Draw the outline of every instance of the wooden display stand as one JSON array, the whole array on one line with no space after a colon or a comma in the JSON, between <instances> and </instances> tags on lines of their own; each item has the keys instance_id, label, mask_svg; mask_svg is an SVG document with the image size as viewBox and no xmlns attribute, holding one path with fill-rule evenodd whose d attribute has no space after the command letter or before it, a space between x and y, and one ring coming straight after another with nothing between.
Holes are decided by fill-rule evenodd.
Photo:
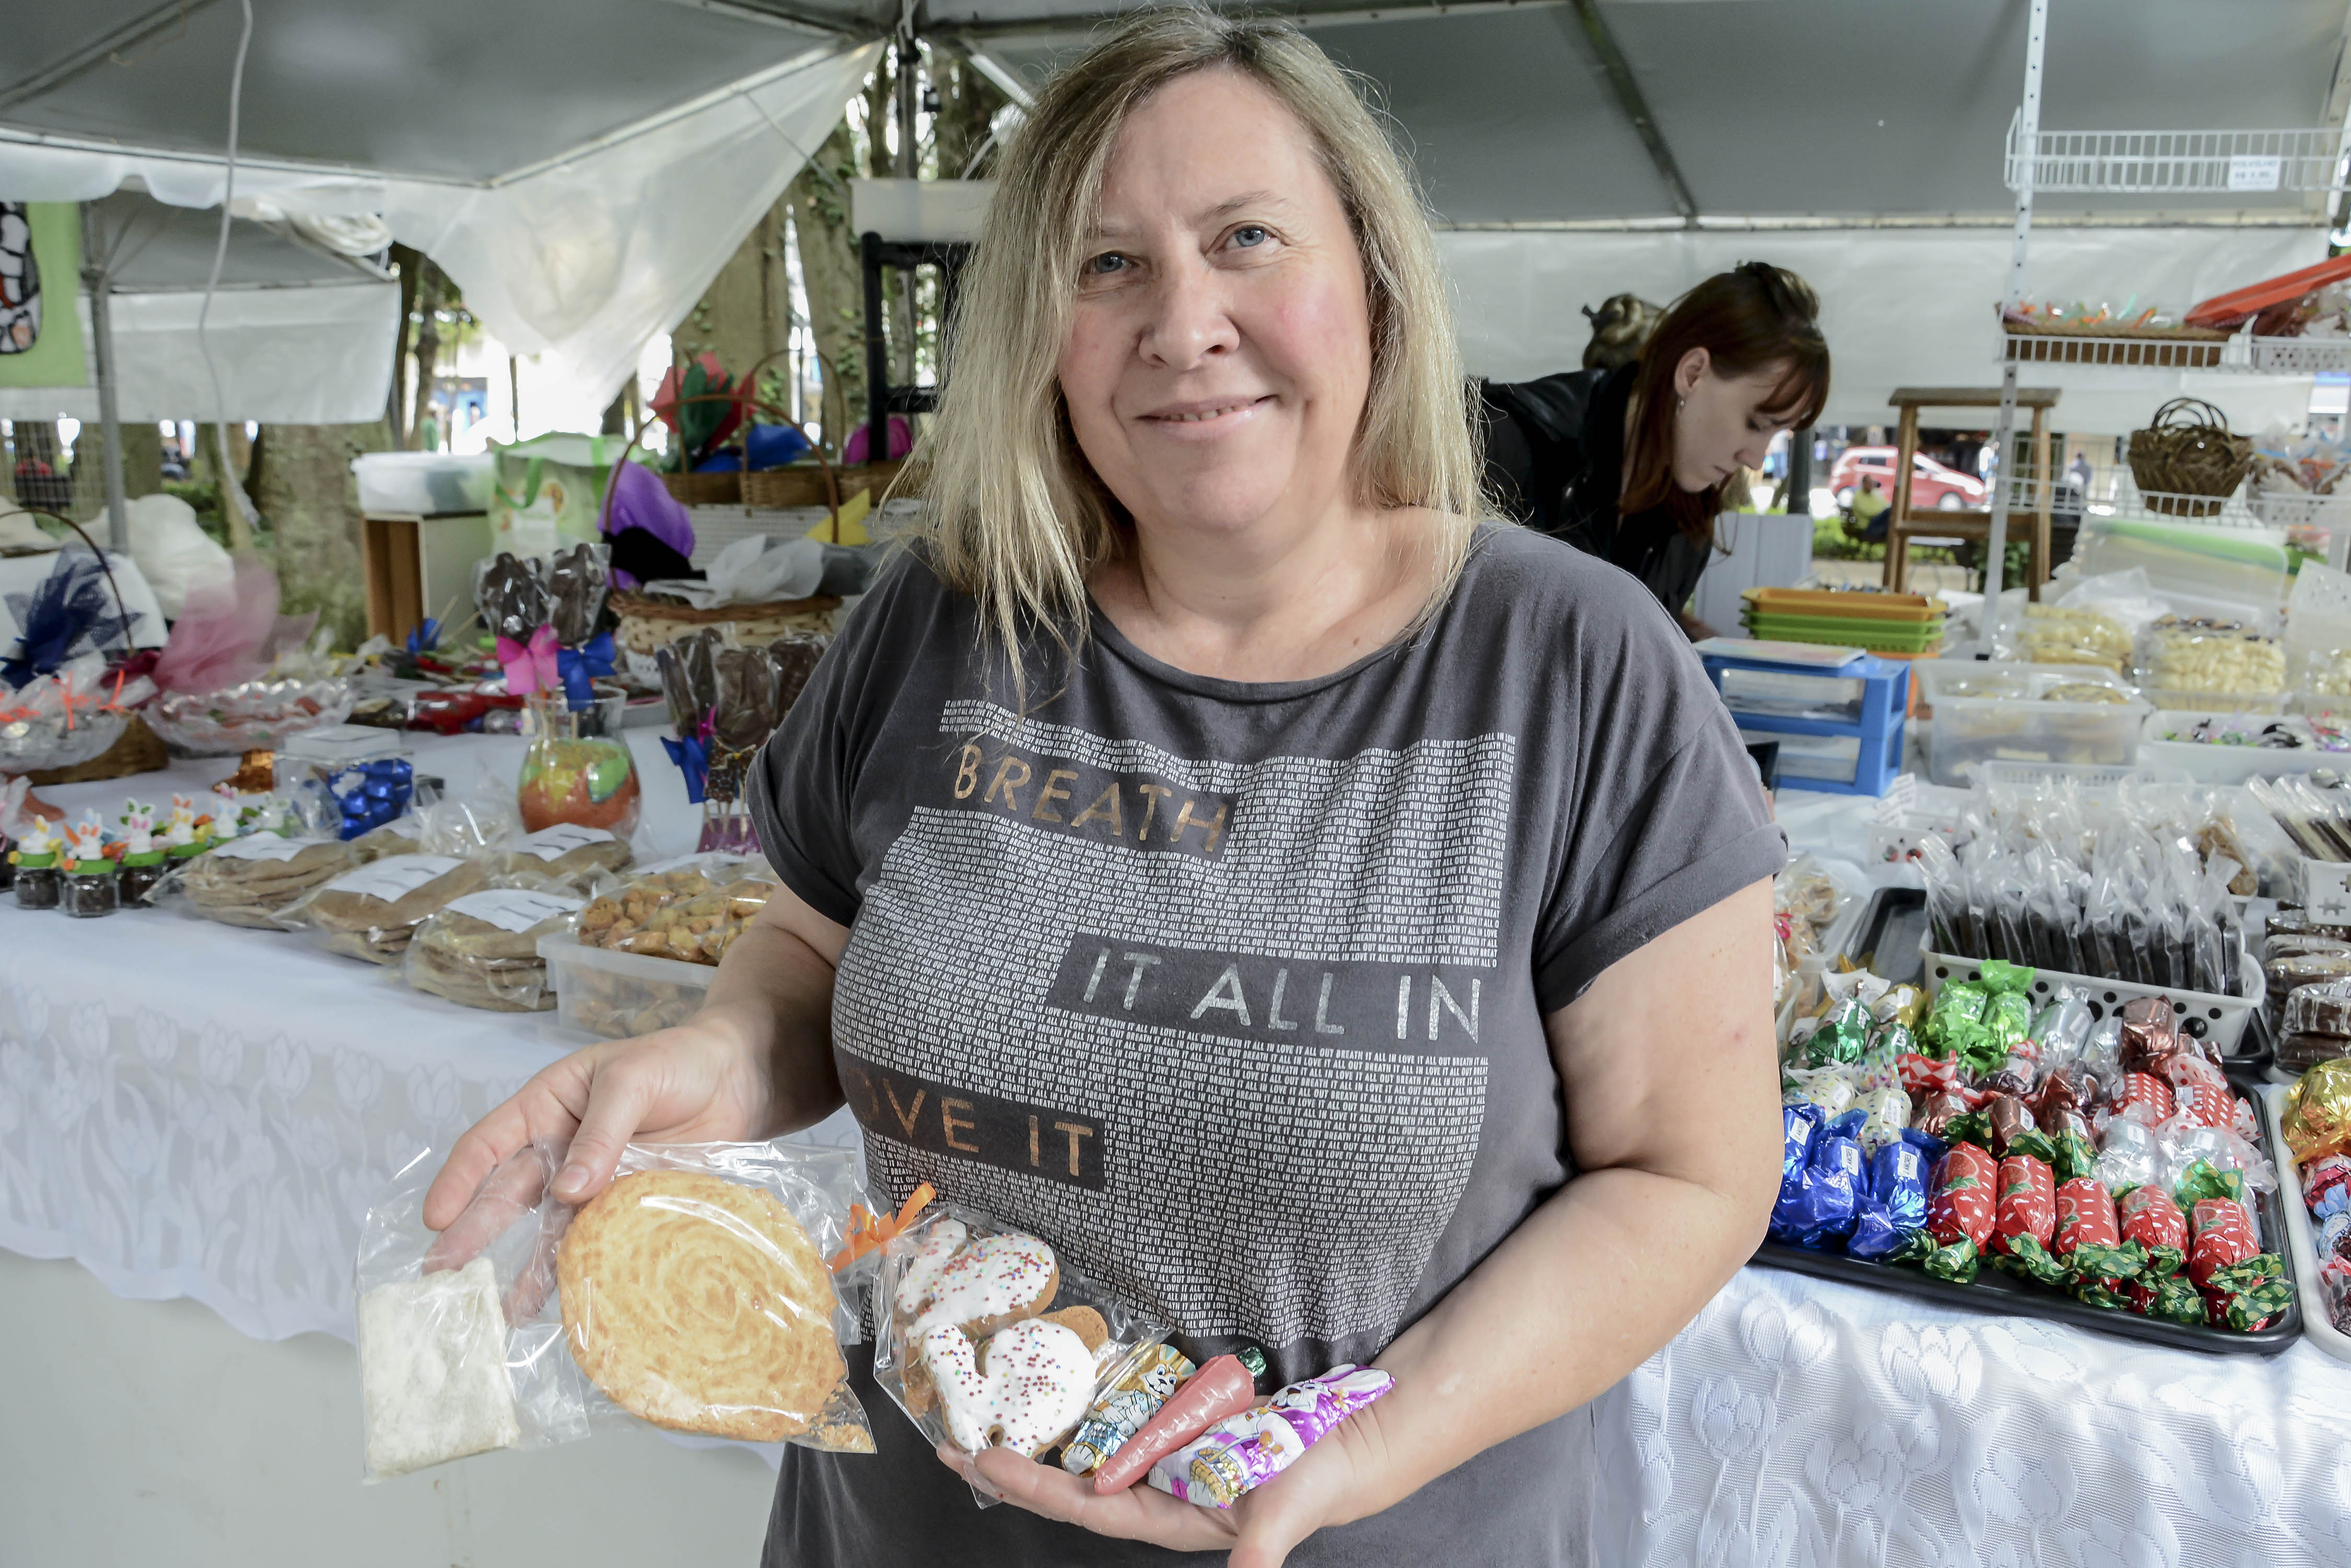
<instances>
[{"instance_id":1,"label":"wooden display stand","mask_svg":"<svg viewBox=\"0 0 2351 1568\"><path fill-rule=\"evenodd\" d=\"M1919 411L1924 408L1998 408L2002 389L1995 388L1901 388L1888 401L1899 414L1896 458L1888 519L1884 585L1888 592L1906 592L1909 541L1921 538L1957 538L1981 542L1988 540L1991 515L1989 509L1912 511L1911 470L1918 447ZM2017 388L2015 405L2031 412L2031 457L2024 473L2033 481L2034 507L2028 516L2032 522L2026 583L2029 598L2037 602L2049 572L2053 486L2051 470L2048 415L2061 396L2055 388ZM1988 592L1995 591L2001 577L2001 564L1987 561L1984 578ZM2000 454L1999 484L2009 484L2009 454ZM2011 525L2020 516L2011 510Z\"/></svg>"}]
</instances>

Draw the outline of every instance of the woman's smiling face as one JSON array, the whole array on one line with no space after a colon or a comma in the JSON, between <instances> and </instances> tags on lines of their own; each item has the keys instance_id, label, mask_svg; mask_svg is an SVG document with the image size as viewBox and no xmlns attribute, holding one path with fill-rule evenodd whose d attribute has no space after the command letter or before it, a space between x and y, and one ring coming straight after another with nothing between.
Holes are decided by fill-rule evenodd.
<instances>
[{"instance_id":1,"label":"woman's smiling face","mask_svg":"<svg viewBox=\"0 0 2351 1568\"><path fill-rule=\"evenodd\" d=\"M1367 289L1354 235L1307 131L1270 92L1241 73L1221 68L1189 74L1157 92L1130 116L1112 153L1058 375L1077 441L1098 476L1139 523L1234 534L1277 512L1301 519L1350 500L1350 463L1369 386L1372 357Z\"/></svg>"}]
</instances>

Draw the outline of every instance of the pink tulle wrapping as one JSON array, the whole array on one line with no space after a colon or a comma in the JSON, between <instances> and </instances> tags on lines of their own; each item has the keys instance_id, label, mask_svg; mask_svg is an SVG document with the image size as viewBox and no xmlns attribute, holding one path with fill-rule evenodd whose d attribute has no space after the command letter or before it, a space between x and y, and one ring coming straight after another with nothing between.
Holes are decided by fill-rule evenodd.
<instances>
[{"instance_id":1,"label":"pink tulle wrapping","mask_svg":"<svg viewBox=\"0 0 2351 1568\"><path fill-rule=\"evenodd\" d=\"M278 624L279 587L275 570L250 558L239 559L232 581L193 589L152 674L156 685L163 691L204 692L256 679L266 667L266 650L274 640Z\"/></svg>"}]
</instances>

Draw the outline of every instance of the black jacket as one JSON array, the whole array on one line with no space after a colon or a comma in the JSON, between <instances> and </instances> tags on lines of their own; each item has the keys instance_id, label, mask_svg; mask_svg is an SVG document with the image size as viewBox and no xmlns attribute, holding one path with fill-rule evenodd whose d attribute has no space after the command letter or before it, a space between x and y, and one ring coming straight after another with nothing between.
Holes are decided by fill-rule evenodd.
<instances>
[{"instance_id":1,"label":"black jacket","mask_svg":"<svg viewBox=\"0 0 2351 1568\"><path fill-rule=\"evenodd\" d=\"M1524 524L1632 571L1673 614L1686 606L1712 553L1707 542L1690 540L1660 507L1627 517L1617 511L1627 409L1633 387L1634 367L1609 371L1580 370L1519 383L1479 382L1486 426L1488 483L1503 507Z\"/></svg>"}]
</instances>

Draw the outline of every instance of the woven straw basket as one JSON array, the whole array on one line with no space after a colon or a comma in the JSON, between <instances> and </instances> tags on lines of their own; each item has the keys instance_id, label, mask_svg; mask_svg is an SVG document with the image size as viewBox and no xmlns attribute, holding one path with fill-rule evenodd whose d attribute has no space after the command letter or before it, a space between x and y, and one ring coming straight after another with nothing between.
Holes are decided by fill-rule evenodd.
<instances>
[{"instance_id":1,"label":"woven straw basket","mask_svg":"<svg viewBox=\"0 0 2351 1568\"><path fill-rule=\"evenodd\" d=\"M2126 452L2136 483L2152 511L2167 515L2205 517L2216 514L2243 481L2252 460L2253 440L2230 432L2225 413L2200 399L2175 398L2158 408L2149 427L2132 432Z\"/></svg>"}]
</instances>

